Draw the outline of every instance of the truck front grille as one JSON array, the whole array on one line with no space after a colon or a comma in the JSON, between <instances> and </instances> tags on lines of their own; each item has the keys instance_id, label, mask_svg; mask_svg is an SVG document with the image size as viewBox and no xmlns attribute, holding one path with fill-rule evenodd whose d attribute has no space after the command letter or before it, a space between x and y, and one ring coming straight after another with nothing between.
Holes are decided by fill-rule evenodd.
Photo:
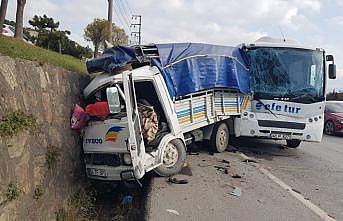
<instances>
[{"instance_id":1,"label":"truck front grille","mask_svg":"<svg viewBox=\"0 0 343 221\"><path fill-rule=\"evenodd\" d=\"M281 121L262 120L261 120L258 120L258 125L262 127L267 127L282 128L293 129L304 130L306 126L306 124L304 123L291 122Z\"/></svg>"},{"instance_id":2,"label":"truck front grille","mask_svg":"<svg viewBox=\"0 0 343 221\"><path fill-rule=\"evenodd\" d=\"M120 158L118 154L113 154L95 153L87 153L85 154L84 155L85 162L86 164L99 165L115 166L120 166Z\"/></svg>"}]
</instances>

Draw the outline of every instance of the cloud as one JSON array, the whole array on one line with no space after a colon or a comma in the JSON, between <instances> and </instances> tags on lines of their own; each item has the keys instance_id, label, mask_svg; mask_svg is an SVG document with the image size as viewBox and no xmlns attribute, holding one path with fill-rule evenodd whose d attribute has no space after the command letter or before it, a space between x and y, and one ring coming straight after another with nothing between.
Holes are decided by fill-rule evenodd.
<instances>
[{"instance_id":1,"label":"cloud","mask_svg":"<svg viewBox=\"0 0 343 221\"><path fill-rule=\"evenodd\" d=\"M328 19L327 18L328 23L335 25L338 25L343 26L343 16L334 16L336 17L332 17Z\"/></svg>"},{"instance_id":2,"label":"cloud","mask_svg":"<svg viewBox=\"0 0 343 221\"><path fill-rule=\"evenodd\" d=\"M321 9L321 5L319 1L315 0L305 0L301 1L293 0L289 1L279 0L261 0L257 1L245 0L172 0L167 1L147 0L127 0L135 12L143 15L143 38L144 42L181 41L196 41L228 44L254 40L266 34L261 28L261 24L272 25L277 28L280 25L294 30L315 31L315 25L304 15L298 11L304 9L316 12ZM107 1L81 0L35 0L33 1L28 1L25 11L25 21L27 21L36 14L42 15L44 13L55 18L61 23L61 28L71 30L73 34L72 38L84 45L86 43L82 36L84 27L96 17L107 18ZM129 20L127 12L120 13L126 5L116 5L126 1L116 1L115 14L114 18L116 23L128 30L127 24ZM15 1L10 1L9 14L12 19L14 18L15 8Z\"/></svg>"}]
</instances>

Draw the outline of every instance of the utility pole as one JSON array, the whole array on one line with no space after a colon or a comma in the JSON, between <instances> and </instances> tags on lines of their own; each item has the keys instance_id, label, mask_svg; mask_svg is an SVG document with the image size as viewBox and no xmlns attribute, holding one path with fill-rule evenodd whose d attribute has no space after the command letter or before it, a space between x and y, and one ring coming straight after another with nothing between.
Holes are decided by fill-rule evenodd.
<instances>
[{"instance_id":1,"label":"utility pole","mask_svg":"<svg viewBox=\"0 0 343 221\"><path fill-rule=\"evenodd\" d=\"M113 8L113 0L108 0L108 22L109 38L108 40L111 44L112 42L112 24Z\"/></svg>"},{"instance_id":2,"label":"utility pole","mask_svg":"<svg viewBox=\"0 0 343 221\"><path fill-rule=\"evenodd\" d=\"M136 43L138 42L138 45L141 45L141 34L142 20L142 16L140 15L132 15L132 21L131 26L132 30L131 33L131 37L134 39L133 42Z\"/></svg>"}]
</instances>

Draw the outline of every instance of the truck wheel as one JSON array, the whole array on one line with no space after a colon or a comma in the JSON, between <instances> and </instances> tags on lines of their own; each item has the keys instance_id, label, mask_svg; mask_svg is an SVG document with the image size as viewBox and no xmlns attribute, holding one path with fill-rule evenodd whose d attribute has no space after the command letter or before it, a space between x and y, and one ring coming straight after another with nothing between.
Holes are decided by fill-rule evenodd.
<instances>
[{"instance_id":1,"label":"truck wheel","mask_svg":"<svg viewBox=\"0 0 343 221\"><path fill-rule=\"evenodd\" d=\"M228 145L229 139L229 131L228 126L224 123L218 123L214 128L212 132L211 141L210 139L210 144L213 150L219 153L224 152L226 149Z\"/></svg>"},{"instance_id":2,"label":"truck wheel","mask_svg":"<svg viewBox=\"0 0 343 221\"><path fill-rule=\"evenodd\" d=\"M174 139L169 142L166 146L163 155L163 164L155 169L155 171L158 175L163 176L171 176L176 174L180 172L183 166L184 162L186 158L186 152L184 143L180 140L178 139Z\"/></svg>"},{"instance_id":3,"label":"truck wheel","mask_svg":"<svg viewBox=\"0 0 343 221\"><path fill-rule=\"evenodd\" d=\"M296 148L300 145L301 141L296 139L291 139L293 140L286 140L287 146L287 147L292 148Z\"/></svg>"}]
</instances>

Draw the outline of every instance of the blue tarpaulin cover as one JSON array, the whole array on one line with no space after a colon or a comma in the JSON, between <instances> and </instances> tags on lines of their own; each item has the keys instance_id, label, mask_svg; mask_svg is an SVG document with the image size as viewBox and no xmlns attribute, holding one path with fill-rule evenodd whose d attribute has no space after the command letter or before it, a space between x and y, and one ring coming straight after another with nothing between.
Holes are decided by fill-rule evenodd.
<instances>
[{"instance_id":1,"label":"blue tarpaulin cover","mask_svg":"<svg viewBox=\"0 0 343 221\"><path fill-rule=\"evenodd\" d=\"M134 49L131 47L120 46L116 46L105 50L103 54L100 57L89 60L86 62L87 70L90 73L101 72L110 72L113 70L124 66L130 62L137 59Z\"/></svg>"},{"instance_id":2,"label":"blue tarpaulin cover","mask_svg":"<svg viewBox=\"0 0 343 221\"><path fill-rule=\"evenodd\" d=\"M249 93L249 72L247 68L247 60L240 48L234 47L213 45L198 43L177 43L173 44L156 44L157 49L158 47L159 58L152 61L160 69L167 84L171 97L178 97L204 90L214 88L225 88L236 89L243 93Z\"/></svg>"},{"instance_id":3,"label":"blue tarpaulin cover","mask_svg":"<svg viewBox=\"0 0 343 221\"><path fill-rule=\"evenodd\" d=\"M247 60L240 48L197 43L175 43L171 44L156 44L158 51L158 58L154 58L150 59L151 65L156 65L163 75L171 97L176 98L207 89L218 88L224 88L235 89L243 93L249 93L249 72L247 68ZM131 62L142 60L135 53L134 48L119 46L106 50L103 55L99 58L94 59L87 62L87 68L90 73L102 71L110 72L111 70L122 67Z\"/></svg>"}]
</instances>

